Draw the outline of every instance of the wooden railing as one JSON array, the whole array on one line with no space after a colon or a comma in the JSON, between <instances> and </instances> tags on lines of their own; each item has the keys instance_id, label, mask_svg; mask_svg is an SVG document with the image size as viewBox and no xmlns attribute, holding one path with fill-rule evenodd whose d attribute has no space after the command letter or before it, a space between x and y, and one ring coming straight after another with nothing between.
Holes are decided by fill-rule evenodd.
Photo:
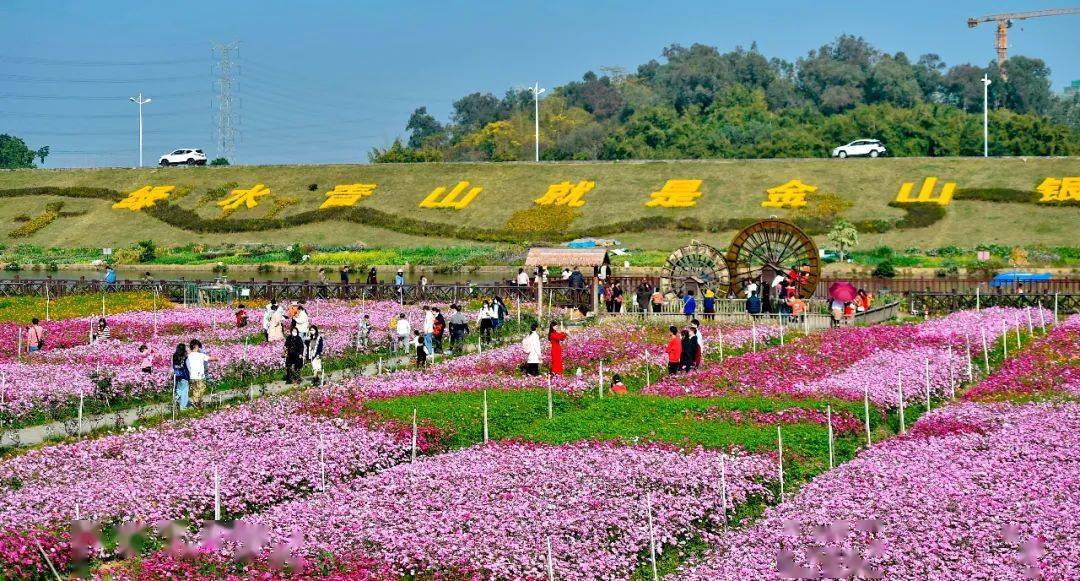
<instances>
[{"instance_id":1,"label":"wooden railing","mask_svg":"<svg viewBox=\"0 0 1080 581\"><path fill-rule=\"evenodd\" d=\"M907 296L909 313L920 315L933 315L954 312L962 310L1000 306L1021 308L1034 307L1041 307L1052 310L1055 314L1066 315L1080 312L1080 293L1044 293L1006 294L914 292Z\"/></svg>"}]
</instances>

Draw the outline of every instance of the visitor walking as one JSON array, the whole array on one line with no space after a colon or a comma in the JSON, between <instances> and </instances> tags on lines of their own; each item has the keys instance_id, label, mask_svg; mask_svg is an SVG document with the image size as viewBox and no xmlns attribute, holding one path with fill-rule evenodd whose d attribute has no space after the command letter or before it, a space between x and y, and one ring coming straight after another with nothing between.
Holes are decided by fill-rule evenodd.
<instances>
[{"instance_id":1,"label":"visitor walking","mask_svg":"<svg viewBox=\"0 0 1080 581\"><path fill-rule=\"evenodd\" d=\"M758 296L756 290L753 290L746 301L746 312L752 316L758 316L762 311L762 304L761 300Z\"/></svg>"},{"instance_id":2,"label":"visitor walking","mask_svg":"<svg viewBox=\"0 0 1080 581\"><path fill-rule=\"evenodd\" d=\"M665 350L668 357L668 371L671 375L679 372L681 364L682 344L678 329L674 326L669 326L670 337Z\"/></svg>"},{"instance_id":3,"label":"visitor walking","mask_svg":"<svg viewBox=\"0 0 1080 581\"><path fill-rule=\"evenodd\" d=\"M696 342L697 347L694 364L695 367L700 367L705 351L704 339L701 328L701 322L696 318L691 321L691 329Z\"/></svg>"},{"instance_id":4,"label":"visitor walking","mask_svg":"<svg viewBox=\"0 0 1080 581\"><path fill-rule=\"evenodd\" d=\"M304 356L306 348L304 340L295 324L293 324L285 341L284 346L285 368L285 382L291 384L296 384L300 383L300 372L304 364Z\"/></svg>"},{"instance_id":5,"label":"visitor walking","mask_svg":"<svg viewBox=\"0 0 1080 581\"><path fill-rule=\"evenodd\" d=\"M423 315L423 321L422 325L424 345L428 353L434 353L434 332L436 314L429 306L425 305L422 307Z\"/></svg>"},{"instance_id":6,"label":"visitor walking","mask_svg":"<svg viewBox=\"0 0 1080 581\"><path fill-rule=\"evenodd\" d=\"M419 330L413 332L414 335L411 344L415 353L416 363L416 367L425 367L427 362L427 349L424 343L424 341Z\"/></svg>"},{"instance_id":7,"label":"visitor walking","mask_svg":"<svg viewBox=\"0 0 1080 581\"><path fill-rule=\"evenodd\" d=\"M478 314L478 324L482 340L486 343L490 342L494 316L494 311L489 300L485 300Z\"/></svg>"},{"instance_id":8,"label":"visitor walking","mask_svg":"<svg viewBox=\"0 0 1080 581\"><path fill-rule=\"evenodd\" d=\"M522 340L522 346L527 356L525 368L527 376L539 376L539 367L541 359L542 347L539 335L537 331L539 325L535 322L530 325L530 333Z\"/></svg>"},{"instance_id":9,"label":"visitor walking","mask_svg":"<svg viewBox=\"0 0 1080 581\"><path fill-rule=\"evenodd\" d=\"M651 285L647 282L641 282L636 288L635 294L637 302L637 310L642 313L647 313L649 309L649 304L652 293Z\"/></svg>"},{"instance_id":10,"label":"visitor walking","mask_svg":"<svg viewBox=\"0 0 1080 581\"><path fill-rule=\"evenodd\" d=\"M367 349L370 341L370 336L372 329L369 315L365 314L362 318L357 329L357 339L356 344L358 349Z\"/></svg>"},{"instance_id":11,"label":"visitor walking","mask_svg":"<svg viewBox=\"0 0 1080 581\"><path fill-rule=\"evenodd\" d=\"M296 310L292 317L292 321L303 339L306 341L308 339L310 327L310 318L303 303L296 304Z\"/></svg>"},{"instance_id":12,"label":"visitor walking","mask_svg":"<svg viewBox=\"0 0 1080 581\"><path fill-rule=\"evenodd\" d=\"M443 353L443 340L447 324L446 319L439 308L433 307L433 311L435 314L435 319L433 328L434 334L434 353Z\"/></svg>"},{"instance_id":13,"label":"visitor walking","mask_svg":"<svg viewBox=\"0 0 1080 581\"><path fill-rule=\"evenodd\" d=\"M187 364L187 346L183 343L178 343L172 357L172 368L174 379L174 392L173 397L177 404L180 410L187 410L189 403L189 376Z\"/></svg>"},{"instance_id":14,"label":"visitor walking","mask_svg":"<svg viewBox=\"0 0 1080 581\"><path fill-rule=\"evenodd\" d=\"M284 326L284 314L282 310L276 303L272 302L268 308L269 316L266 320L266 334L267 342L283 341L285 339Z\"/></svg>"},{"instance_id":15,"label":"visitor walking","mask_svg":"<svg viewBox=\"0 0 1080 581\"><path fill-rule=\"evenodd\" d=\"M313 374L312 383L315 387L321 385L322 377L322 358L324 347L324 342L317 326L312 324L309 333L309 337L307 343L306 356L312 367Z\"/></svg>"},{"instance_id":16,"label":"visitor walking","mask_svg":"<svg viewBox=\"0 0 1080 581\"><path fill-rule=\"evenodd\" d=\"M518 286L529 286L529 277L524 268L519 268L515 281Z\"/></svg>"},{"instance_id":17,"label":"visitor walking","mask_svg":"<svg viewBox=\"0 0 1080 581\"><path fill-rule=\"evenodd\" d=\"M558 323L553 320L549 326L548 339L550 343L550 356L551 360L550 369L551 374L556 375L562 375L564 371L563 359L562 342L568 338L568 334L564 330L560 330Z\"/></svg>"},{"instance_id":18,"label":"visitor walking","mask_svg":"<svg viewBox=\"0 0 1080 581\"><path fill-rule=\"evenodd\" d=\"M694 361L696 356L697 346L696 339L692 337L689 328L682 330L680 334L681 349L680 358L680 368L684 371L690 371L694 366Z\"/></svg>"},{"instance_id":19,"label":"visitor walking","mask_svg":"<svg viewBox=\"0 0 1080 581\"><path fill-rule=\"evenodd\" d=\"M393 350L396 351L400 347L407 351L413 332L411 324L406 318L405 313L400 313L395 326L395 335L397 339L394 343Z\"/></svg>"},{"instance_id":20,"label":"visitor walking","mask_svg":"<svg viewBox=\"0 0 1080 581\"><path fill-rule=\"evenodd\" d=\"M688 290L683 298L683 313L688 319L692 319L696 311L697 306L693 290Z\"/></svg>"},{"instance_id":21,"label":"visitor walking","mask_svg":"<svg viewBox=\"0 0 1080 581\"><path fill-rule=\"evenodd\" d=\"M347 287L349 285L350 269L349 265L343 265L339 271L340 281L342 285Z\"/></svg>"},{"instance_id":22,"label":"visitor walking","mask_svg":"<svg viewBox=\"0 0 1080 581\"><path fill-rule=\"evenodd\" d=\"M106 285L112 285L116 283L117 277L115 270L110 266L106 266L103 281Z\"/></svg>"},{"instance_id":23,"label":"visitor walking","mask_svg":"<svg viewBox=\"0 0 1080 581\"><path fill-rule=\"evenodd\" d=\"M664 300L664 296L659 287L657 287L653 292L650 298L653 313L661 313Z\"/></svg>"},{"instance_id":24,"label":"visitor walking","mask_svg":"<svg viewBox=\"0 0 1080 581\"><path fill-rule=\"evenodd\" d=\"M706 288L703 294L703 302L704 318L708 320L715 320L715 310L716 296L714 292L711 288Z\"/></svg>"},{"instance_id":25,"label":"visitor walking","mask_svg":"<svg viewBox=\"0 0 1080 581\"><path fill-rule=\"evenodd\" d=\"M367 281L366 281L368 285L377 285L378 283L377 271L376 267L372 266L369 270L367 276Z\"/></svg>"},{"instance_id":26,"label":"visitor walking","mask_svg":"<svg viewBox=\"0 0 1080 581\"><path fill-rule=\"evenodd\" d=\"M622 312L622 309L624 297L624 291L622 288L620 281L615 281L611 287L610 300L608 308L608 311L614 313L618 313Z\"/></svg>"},{"instance_id":27,"label":"visitor walking","mask_svg":"<svg viewBox=\"0 0 1080 581\"><path fill-rule=\"evenodd\" d=\"M193 339L189 342L186 363L189 379L191 395L191 401L195 407L202 407L202 400L206 390L206 385L207 363L214 359L202 352L202 343L197 339Z\"/></svg>"},{"instance_id":28,"label":"visitor walking","mask_svg":"<svg viewBox=\"0 0 1080 581\"><path fill-rule=\"evenodd\" d=\"M459 347L468 331L468 320L460 306L461 305L451 305L451 309L449 321L450 338L451 352L456 351Z\"/></svg>"},{"instance_id":29,"label":"visitor walking","mask_svg":"<svg viewBox=\"0 0 1080 581\"><path fill-rule=\"evenodd\" d=\"M493 303L492 306L494 310L495 316L493 323L493 328L497 330L501 329L505 323L505 320L509 313L509 310L502 298L496 295L493 299Z\"/></svg>"},{"instance_id":30,"label":"visitor walking","mask_svg":"<svg viewBox=\"0 0 1080 581\"><path fill-rule=\"evenodd\" d=\"M35 352L43 349L45 342L45 330L40 324L40 320L37 318L33 318L27 330L27 352Z\"/></svg>"}]
</instances>

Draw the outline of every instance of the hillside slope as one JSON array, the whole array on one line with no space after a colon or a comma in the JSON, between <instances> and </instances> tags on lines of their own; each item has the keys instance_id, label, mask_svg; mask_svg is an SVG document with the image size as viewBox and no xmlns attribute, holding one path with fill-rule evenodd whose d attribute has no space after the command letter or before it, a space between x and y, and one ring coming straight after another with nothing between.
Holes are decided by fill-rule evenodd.
<instances>
[{"instance_id":1,"label":"hillside slope","mask_svg":"<svg viewBox=\"0 0 1080 581\"><path fill-rule=\"evenodd\" d=\"M972 246L978 243L1075 245L1080 208L1036 204L1035 186L1047 178L1080 175L1079 158L897 158L891 159L626 162L600 163L406 164L54 170L0 171L0 228L8 242L26 242L47 246L116 246L151 237L161 244L233 242L308 242L326 244L363 243L380 246L460 244L464 241L553 239L592 233L615 237L639 248L668 249L695 235L721 243L743 221L776 215L806 219L829 214L827 206L839 204L843 216L853 221L872 224L870 241L899 247ZM928 175L945 182L956 182L958 196L924 227L901 223L906 211L890 206L903 182L913 182L916 193ZM551 184L596 182L573 214L540 209L533 201L543 196ZM702 180L695 208L646 207L651 193L661 190L667 180ZM803 211L761 207L768 190L794 179L818 188ZM435 187L452 187L462 180L484 189L463 210L419 207ZM114 201L145 185L175 185L178 190L156 208L139 212L111 208ZM351 208L318 209L336 184L376 184L374 192ZM218 204L234 187L248 188L261 183L272 190L252 208L241 206L225 218ZM55 202L64 202L59 215L49 225L24 237L10 238L10 232L43 213ZM1007 202L980 201L990 189L1011 195ZM51 188L106 188L89 199L75 190L55 190ZM559 223L558 233L542 234L553 227L543 222ZM21 188L47 188L28 195Z\"/></svg>"}]
</instances>

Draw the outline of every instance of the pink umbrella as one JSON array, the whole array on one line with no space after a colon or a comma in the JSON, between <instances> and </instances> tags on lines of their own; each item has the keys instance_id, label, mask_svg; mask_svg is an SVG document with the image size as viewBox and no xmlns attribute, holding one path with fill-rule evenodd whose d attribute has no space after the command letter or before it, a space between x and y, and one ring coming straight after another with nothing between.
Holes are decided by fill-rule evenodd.
<instances>
[{"instance_id":1,"label":"pink umbrella","mask_svg":"<svg viewBox=\"0 0 1080 581\"><path fill-rule=\"evenodd\" d=\"M829 295L834 299L845 302L853 301L857 294L857 288L848 282L836 282L829 286Z\"/></svg>"}]
</instances>

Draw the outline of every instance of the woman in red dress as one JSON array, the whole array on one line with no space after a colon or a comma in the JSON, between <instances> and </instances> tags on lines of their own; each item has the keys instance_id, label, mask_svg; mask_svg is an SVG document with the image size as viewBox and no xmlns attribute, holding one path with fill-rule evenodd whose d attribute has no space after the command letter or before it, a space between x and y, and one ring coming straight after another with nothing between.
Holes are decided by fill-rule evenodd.
<instances>
[{"instance_id":1,"label":"woman in red dress","mask_svg":"<svg viewBox=\"0 0 1080 581\"><path fill-rule=\"evenodd\" d=\"M550 352L551 360L550 370L552 374L561 375L564 371L563 367L562 350L562 341L566 340L568 336L565 332L559 331L557 323L553 321L550 325L549 329L548 338L551 344Z\"/></svg>"}]
</instances>

